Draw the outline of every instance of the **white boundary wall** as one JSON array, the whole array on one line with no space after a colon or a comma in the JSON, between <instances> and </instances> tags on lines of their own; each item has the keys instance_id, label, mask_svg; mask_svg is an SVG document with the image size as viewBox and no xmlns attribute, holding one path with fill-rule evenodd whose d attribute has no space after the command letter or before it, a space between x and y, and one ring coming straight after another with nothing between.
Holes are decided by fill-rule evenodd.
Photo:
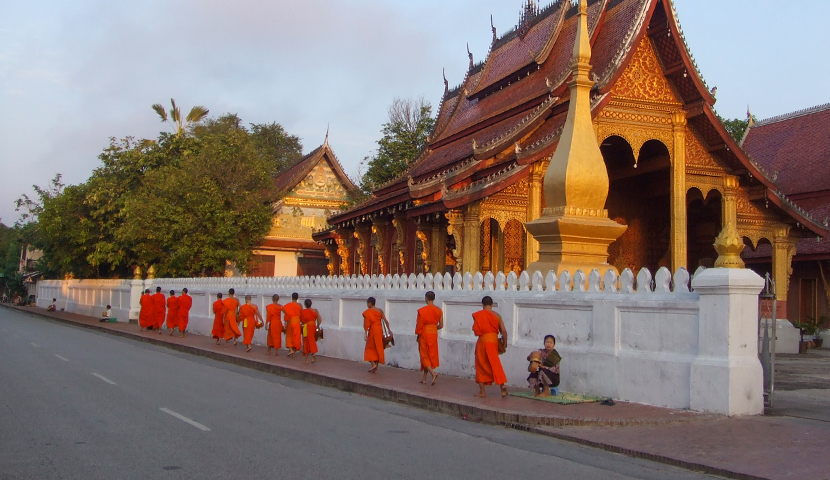
<instances>
[{"instance_id":1,"label":"white boundary wall","mask_svg":"<svg viewBox=\"0 0 830 480\"><path fill-rule=\"evenodd\" d=\"M387 365L419 370L419 359L414 332L417 309L424 305L424 292L432 289L444 313L445 327L439 334L440 373L473 379L475 338L471 330L473 312L479 310L482 296L491 295L508 331L509 348L501 358L511 386L526 386L528 352L542 347L544 335L554 334L563 361L561 389L651 405L733 415L763 414L762 372L757 353L758 296L764 281L748 269L711 269L699 271L692 281L684 268L673 275L663 267L654 276L642 269L636 277L628 269L618 276L611 270L602 277L599 272L554 275L503 274L440 276L387 276L246 278L242 277L135 280L88 280L40 281L37 304L45 308L56 297L59 309L98 317L106 304L111 304L119 321L138 318L140 292L160 286L165 294L187 287L193 300L188 331L209 337L213 322L211 307L217 293L234 288L238 297L251 294L262 312L275 292L284 304L293 292L311 300L322 316L326 339L318 343L321 355L362 361L364 345L361 314L370 295L386 313L395 334L396 346L386 351ZM254 343L265 344L265 329L256 331Z\"/></svg>"}]
</instances>

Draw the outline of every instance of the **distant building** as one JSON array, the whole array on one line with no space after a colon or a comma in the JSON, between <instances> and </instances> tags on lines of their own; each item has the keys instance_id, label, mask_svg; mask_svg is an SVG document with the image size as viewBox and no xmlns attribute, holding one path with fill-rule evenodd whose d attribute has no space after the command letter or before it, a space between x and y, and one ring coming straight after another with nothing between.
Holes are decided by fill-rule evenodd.
<instances>
[{"instance_id":1,"label":"distant building","mask_svg":"<svg viewBox=\"0 0 830 480\"><path fill-rule=\"evenodd\" d=\"M826 226L830 215L830 103L766 120L749 125L741 146L758 165L771 175L781 192L812 217L819 220ZM793 321L806 321L826 315L830 317L830 306L828 302L830 283L830 238L813 237L799 240L789 252L792 261L789 285L777 285L785 290L788 299L779 310L779 318L787 318ZM768 241L759 245L755 251L745 250L743 255L748 266L762 274L772 271L772 246Z\"/></svg>"},{"instance_id":2,"label":"distant building","mask_svg":"<svg viewBox=\"0 0 830 480\"><path fill-rule=\"evenodd\" d=\"M328 227L326 219L347 205L350 198L357 192L357 188L346 175L326 139L324 144L297 161L276 178L275 186L283 196L275 206L272 227L262 244L255 249L252 269L249 276L330 275L324 246L314 241L311 233Z\"/></svg>"}]
</instances>

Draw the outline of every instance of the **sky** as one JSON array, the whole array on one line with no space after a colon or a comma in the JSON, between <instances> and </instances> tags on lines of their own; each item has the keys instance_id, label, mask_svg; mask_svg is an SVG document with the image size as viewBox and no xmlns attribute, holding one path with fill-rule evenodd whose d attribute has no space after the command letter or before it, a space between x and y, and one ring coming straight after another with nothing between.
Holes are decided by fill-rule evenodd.
<instances>
[{"instance_id":1,"label":"sky","mask_svg":"<svg viewBox=\"0 0 830 480\"><path fill-rule=\"evenodd\" d=\"M467 43L477 63L485 57L491 42L490 14L499 33L516 25L523 0L133 0L129 2L106 0L0 0L0 221L10 226L18 217L13 201L60 172L69 185L84 182L99 163L98 154L108 146L110 137L154 138L167 128L150 108L153 103L168 104L173 97L186 113L195 104L209 108L212 116L235 112L247 123L279 122L290 133L301 137L306 153L321 144L329 127L331 145L348 174L357 179L361 161L373 152L393 98L426 98L437 110L443 90L442 68L452 87L461 82L468 66ZM762 119L830 102L830 38L824 24L830 16L830 1L805 0L795 3L767 0L675 0L678 15L692 52L708 85L718 87L716 108L722 116L745 118L747 106Z\"/></svg>"}]
</instances>

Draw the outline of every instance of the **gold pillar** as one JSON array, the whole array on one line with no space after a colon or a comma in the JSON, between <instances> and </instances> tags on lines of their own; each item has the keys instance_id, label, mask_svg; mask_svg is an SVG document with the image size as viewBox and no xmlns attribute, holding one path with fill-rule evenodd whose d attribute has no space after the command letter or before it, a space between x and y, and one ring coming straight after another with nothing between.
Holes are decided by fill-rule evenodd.
<instances>
[{"instance_id":1,"label":"gold pillar","mask_svg":"<svg viewBox=\"0 0 830 480\"><path fill-rule=\"evenodd\" d=\"M715 240L714 247L719 255L714 264L715 268L745 268L745 262L739 257L744 248L744 244L743 239L737 231L737 200L738 178L730 175L723 176L724 185L724 189L722 201L722 230L719 235Z\"/></svg>"},{"instance_id":2,"label":"gold pillar","mask_svg":"<svg viewBox=\"0 0 830 480\"><path fill-rule=\"evenodd\" d=\"M446 239L447 231L446 227L442 228L442 223L440 219L436 219L432 225L432 230L431 239L432 243L431 254L431 267L430 272L434 275L444 273L446 265Z\"/></svg>"},{"instance_id":3,"label":"gold pillar","mask_svg":"<svg viewBox=\"0 0 830 480\"><path fill-rule=\"evenodd\" d=\"M335 243L327 243L325 246L325 255L328 260L327 268L329 272L329 276L333 276L336 274L337 264L337 259L338 245Z\"/></svg>"},{"instance_id":4,"label":"gold pillar","mask_svg":"<svg viewBox=\"0 0 830 480\"><path fill-rule=\"evenodd\" d=\"M340 257L340 275L344 275L344 276L353 274L350 260L353 238L354 233L352 229L341 228L337 230L337 236L336 240L337 246L337 252Z\"/></svg>"},{"instance_id":5,"label":"gold pillar","mask_svg":"<svg viewBox=\"0 0 830 480\"><path fill-rule=\"evenodd\" d=\"M533 221L541 217L542 213L542 198L543 178L545 171L547 162L543 159L531 165L528 180L527 222ZM539 259L539 242L526 230L526 242L525 261L524 265L528 266Z\"/></svg>"},{"instance_id":6,"label":"gold pillar","mask_svg":"<svg viewBox=\"0 0 830 480\"><path fill-rule=\"evenodd\" d=\"M387 246L387 233L389 221L379 217L372 220L372 232L376 235L378 240L377 247L379 268L379 272L384 275L389 273L386 250Z\"/></svg>"},{"instance_id":7,"label":"gold pillar","mask_svg":"<svg viewBox=\"0 0 830 480\"><path fill-rule=\"evenodd\" d=\"M407 251L406 234L406 216L404 210L396 212L392 221L395 228L396 228L397 234L396 248L399 256L398 261L400 265L399 272L405 272Z\"/></svg>"},{"instance_id":8,"label":"gold pillar","mask_svg":"<svg viewBox=\"0 0 830 480\"><path fill-rule=\"evenodd\" d=\"M462 260L463 270L459 270L462 274L468 272L475 273L480 271L480 240L481 232L480 213L481 209L480 202L478 201L465 205L463 216L463 237Z\"/></svg>"},{"instance_id":9,"label":"gold pillar","mask_svg":"<svg viewBox=\"0 0 830 480\"><path fill-rule=\"evenodd\" d=\"M359 224L354 231L354 236L358 241L356 253L359 259L361 272L358 273L365 275L370 273L369 256L371 245L371 228L369 224Z\"/></svg>"},{"instance_id":10,"label":"gold pillar","mask_svg":"<svg viewBox=\"0 0 830 480\"><path fill-rule=\"evenodd\" d=\"M431 272L432 257L431 253L432 235L432 231L431 224L423 223L424 222L417 224L416 236L422 243L423 248L422 249L421 257L424 263L424 272L417 271L413 273L426 273Z\"/></svg>"},{"instance_id":11,"label":"gold pillar","mask_svg":"<svg viewBox=\"0 0 830 480\"><path fill-rule=\"evenodd\" d=\"M463 261L461 253L463 250L463 237L464 220L463 211L455 209L446 213L448 221L447 233L454 238L455 244L455 248L451 254L456 258L456 271L463 271Z\"/></svg>"},{"instance_id":12,"label":"gold pillar","mask_svg":"<svg viewBox=\"0 0 830 480\"><path fill-rule=\"evenodd\" d=\"M777 225L773 231L772 273L776 286L776 298L779 302L786 302L788 298L788 293L790 278L792 271L792 259L796 252L796 240L789 237L790 227L786 225ZM786 308L779 307L779 311L786 312Z\"/></svg>"},{"instance_id":13,"label":"gold pillar","mask_svg":"<svg viewBox=\"0 0 830 480\"><path fill-rule=\"evenodd\" d=\"M686 187L686 155L685 140L687 120L685 111L679 111L672 114L673 128L673 137L674 145L671 172L671 270L675 271L681 267L686 267L688 259L687 248L687 220Z\"/></svg>"}]
</instances>

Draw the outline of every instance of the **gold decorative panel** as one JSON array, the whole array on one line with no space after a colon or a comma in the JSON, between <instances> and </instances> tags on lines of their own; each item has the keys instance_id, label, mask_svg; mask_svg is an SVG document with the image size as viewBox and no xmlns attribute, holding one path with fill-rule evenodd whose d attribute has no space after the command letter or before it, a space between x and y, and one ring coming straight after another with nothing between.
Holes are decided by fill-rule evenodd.
<instances>
[{"instance_id":1,"label":"gold decorative panel","mask_svg":"<svg viewBox=\"0 0 830 480\"><path fill-rule=\"evenodd\" d=\"M331 200L343 202L347 201L348 193L340 182L331 168L325 161L320 161L312 170L287 196L296 197Z\"/></svg>"},{"instance_id":2,"label":"gold decorative panel","mask_svg":"<svg viewBox=\"0 0 830 480\"><path fill-rule=\"evenodd\" d=\"M674 94L669 83L663 74L662 69L649 39L645 37L640 43L632 58L631 62L617 82L612 92L615 97L669 103L680 103Z\"/></svg>"}]
</instances>

